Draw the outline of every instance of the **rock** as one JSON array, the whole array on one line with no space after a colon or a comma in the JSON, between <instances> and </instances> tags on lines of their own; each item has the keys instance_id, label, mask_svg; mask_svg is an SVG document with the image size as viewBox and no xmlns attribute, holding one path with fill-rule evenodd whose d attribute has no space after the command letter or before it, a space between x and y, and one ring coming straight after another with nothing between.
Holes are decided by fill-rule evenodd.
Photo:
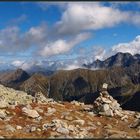
<instances>
[{"instance_id":1,"label":"rock","mask_svg":"<svg viewBox=\"0 0 140 140\"><path fill-rule=\"evenodd\" d=\"M122 117L123 115L120 111L116 110L114 110L115 115L119 115L117 116Z\"/></svg>"},{"instance_id":2,"label":"rock","mask_svg":"<svg viewBox=\"0 0 140 140\"><path fill-rule=\"evenodd\" d=\"M128 119L128 117L129 116L125 115L120 119L123 120Z\"/></svg>"},{"instance_id":3,"label":"rock","mask_svg":"<svg viewBox=\"0 0 140 140\"><path fill-rule=\"evenodd\" d=\"M112 129L112 125L108 124L103 128L108 129Z\"/></svg>"},{"instance_id":4,"label":"rock","mask_svg":"<svg viewBox=\"0 0 140 140\"><path fill-rule=\"evenodd\" d=\"M42 113L44 112L43 109L39 108L40 107L36 107L34 108L37 112Z\"/></svg>"},{"instance_id":5,"label":"rock","mask_svg":"<svg viewBox=\"0 0 140 140\"><path fill-rule=\"evenodd\" d=\"M60 134L59 133L55 131L56 132L51 131L53 132L50 132L50 137L48 138L54 138L60 136Z\"/></svg>"},{"instance_id":6,"label":"rock","mask_svg":"<svg viewBox=\"0 0 140 140\"><path fill-rule=\"evenodd\" d=\"M99 126L103 125L101 123L101 122L98 121L97 124Z\"/></svg>"},{"instance_id":7,"label":"rock","mask_svg":"<svg viewBox=\"0 0 140 140\"><path fill-rule=\"evenodd\" d=\"M75 120L72 122L80 125L84 125L85 123L85 121L83 120Z\"/></svg>"},{"instance_id":8,"label":"rock","mask_svg":"<svg viewBox=\"0 0 140 140\"><path fill-rule=\"evenodd\" d=\"M43 118L40 116L36 118L35 117L36 121L41 121Z\"/></svg>"},{"instance_id":9,"label":"rock","mask_svg":"<svg viewBox=\"0 0 140 140\"><path fill-rule=\"evenodd\" d=\"M0 109L1 109L5 108L9 106L8 102L5 101L7 100L3 100L1 101L0 102Z\"/></svg>"},{"instance_id":10,"label":"rock","mask_svg":"<svg viewBox=\"0 0 140 140\"><path fill-rule=\"evenodd\" d=\"M17 130L21 130L22 128L22 126L17 125L16 128Z\"/></svg>"},{"instance_id":11,"label":"rock","mask_svg":"<svg viewBox=\"0 0 140 140\"><path fill-rule=\"evenodd\" d=\"M0 117L1 119L5 119L7 115L6 114L5 110L0 110Z\"/></svg>"},{"instance_id":12,"label":"rock","mask_svg":"<svg viewBox=\"0 0 140 140\"><path fill-rule=\"evenodd\" d=\"M108 103L108 104L112 102L112 101L109 100L103 97L101 97L101 98L104 103Z\"/></svg>"},{"instance_id":13,"label":"rock","mask_svg":"<svg viewBox=\"0 0 140 140\"><path fill-rule=\"evenodd\" d=\"M105 112L99 112L99 114L112 117L113 115L114 117L113 111L110 109Z\"/></svg>"},{"instance_id":14,"label":"rock","mask_svg":"<svg viewBox=\"0 0 140 140\"><path fill-rule=\"evenodd\" d=\"M51 123L45 123L47 124L43 124L42 128L43 126L43 130L45 130L49 128L51 128L55 126L55 124L53 123L49 124Z\"/></svg>"},{"instance_id":15,"label":"rock","mask_svg":"<svg viewBox=\"0 0 140 140\"><path fill-rule=\"evenodd\" d=\"M108 110L109 110L109 105L107 104L103 104L103 110L104 112Z\"/></svg>"},{"instance_id":16,"label":"rock","mask_svg":"<svg viewBox=\"0 0 140 140\"><path fill-rule=\"evenodd\" d=\"M140 126L140 119L136 119L133 123L130 124L130 128L138 128L136 127Z\"/></svg>"},{"instance_id":17,"label":"rock","mask_svg":"<svg viewBox=\"0 0 140 140\"><path fill-rule=\"evenodd\" d=\"M70 114L70 112L62 112L62 115L66 116Z\"/></svg>"},{"instance_id":18,"label":"rock","mask_svg":"<svg viewBox=\"0 0 140 140\"><path fill-rule=\"evenodd\" d=\"M39 128L37 128L37 131L41 132L41 129Z\"/></svg>"},{"instance_id":19,"label":"rock","mask_svg":"<svg viewBox=\"0 0 140 140\"><path fill-rule=\"evenodd\" d=\"M75 101L74 99L71 103L72 104L77 105L75 106L80 106L80 102Z\"/></svg>"},{"instance_id":20,"label":"rock","mask_svg":"<svg viewBox=\"0 0 140 140\"><path fill-rule=\"evenodd\" d=\"M109 135L115 134L126 135L127 135L127 132L115 130L111 129L108 129L106 130Z\"/></svg>"},{"instance_id":21,"label":"rock","mask_svg":"<svg viewBox=\"0 0 140 140\"><path fill-rule=\"evenodd\" d=\"M34 126L32 126L30 130L30 132L32 132L36 131L37 128Z\"/></svg>"},{"instance_id":22,"label":"rock","mask_svg":"<svg viewBox=\"0 0 140 140\"><path fill-rule=\"evenodd\" d=\"M135 117L138 119L140 119L140 113L136 113Z\"/></svg>"},{"instance_id":23,"label":"rock","mask_svg":"<svg viewBox=\"0 0 140 140\"><path fill-rule=\"evenodd\" d=\"M29 117L34 118L36 118L40 116L36 110L32 110L25 107L23 107L22 110L23 113Z\"/></svg>"},{"instance_id":24,"label":"rock","mask_svg":"<svg viewBox=\"0 0 140 140\"><path fill-rule=\"evenodd\" d=\"M13 126L9 125L6 125L5 128L6 132L7 131L15 132L16 130Z\"/></svg>"},{"instance_id":25,"label":"rock","mask_svg":"<svg viewBox=\"0 0 140 140\"><path fill-rule=\"evenodd\" d=\"M64 119L71 121L73 120L73 117L71 116L64 116Z\"/></svg>"},{"instance_id":26,"label":"rock","mask_svg":"<svg viewBox=\"0 0 140 140\"><path fill-rule=\"evenodd\" d=\"M52 113L56 112L56 109L54 108L48 107L48 111L46 111L50 114L54 114Z\"/></svg>"},{"instance_id":27,"label":"rock","mask_svg":"<svg viewBox=\"0 0 140 140\"><path fill-rule=\"evenodd\" d=\"M69 125L68 128L68 130L73 132L74 130L75 132L75 126L73 125Z\"/></svg>"},{"instance_id":28,"label":"rock","mask_svg":"<svg viewBox=\"0 0 140 140\"><path fill-rule=\"evenodd\" d=\"M88 112L89 115L92 116L96 116L96 114L92 112Z\"/></svg>"},{"instance_id":29,"label":"rock","mask_svg":"<svg viewBox=\"0 0 140 140\"><path fill-rule=\"evenodd\" d=\"M58 127L56 131L63 134L69 134L69 130L65 128L61 127L59 127L59 129Z\"/></svg>"},{"instance_id":30,"label":"rock","mask_svg":"<svg viewBox=\"0 0 140 140\"><path fill-rule=\"evenodd\" d=\"M127 136L123 134L113 134L108 137L110 138L125 138Z\"/></svg>"},{"instance_id":31,"label":"rock","mask_svg":"<svg viewBox=\"0 0 140 140\"><path fill-rule=\"evenodd\" d=\"M118 104L117 100L113 99L113 97L109 95L109 94L106 89L104 89L100 92L100 96L94 101L93 107L93 111L97 114L108 116L113 117L114 115L118 115L121 116L120 112L119 111L123 109L121 108L119 102Z\"/></svg>"},{"instance_id":32,"label":"rock","mask_svg":"<svg viewBox=\"0 0 140 140\"><path fill-rule=\"evenodd\" d=\"M115 110L119 110L120 108L120 104L115 100L113 100L111 104L112 109Z\"/></svg>"}]
</instances>

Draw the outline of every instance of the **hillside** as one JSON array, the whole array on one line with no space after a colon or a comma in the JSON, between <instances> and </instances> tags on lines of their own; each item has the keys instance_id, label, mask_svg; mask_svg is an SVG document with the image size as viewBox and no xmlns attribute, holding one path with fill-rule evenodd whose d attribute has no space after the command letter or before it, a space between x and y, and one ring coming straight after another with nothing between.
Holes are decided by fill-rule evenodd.
<instances>
[{"instance_id":1,"label":"hillside","mask_svg":"<svg viewBox=\"0 0 140 140\"><path fill-rule=\"evenodd\" d=\"M30 77L28 73L21 69L19 69L15 70L6 72L0 74L0 83L6 86L10 87L14 87L15 89L19 89L19 85L24 81L28 79Z\"/></svg>"},{"instance_id":2,"label":"hillside","mask_svg":"<svg viewBox=\"0 0 140 140\"><path fill-rule=\"evenodd\" d=\"M33 75L22 83L19 88L21 88L19 89L25 91L31 95L33 95L37 92L41 92L42 93L46 96L48 96L49 84L49 79L43 75L41 74L37 74L37 73Z\"/></svg>"},{"instance_id":3,"label":"hillside","mask_svg":"<svg viewBox=\"0 0 140 140\"><path fill-rule=\"evenodd\" d=\"M96 104L98 104L98 112L96 112L95 105L86 105L82 103L74 101L70 102L57 102L52 99L46 98L43 102L43 100L38 100L38 103L32 102L34 97L27 98L27 93L21 94L21 91L17 91L0 85L0 93L5 93L5 99L9 99L9 94L14 100L12 104L7 103L10 100L2 100L6 103L4 107L2 103L0 106L0 123L1 127L0 136L2 138L139 138L140 134L138 121L140 117L140 113L126 110L122 110L118 105L120 105L110 96L105 97L105 96L100 94L100 97L96 100ZM114 113L113 117L112 115L103 114L103 112L100 112L99 107L100 109L105 102L106 106L103 111L107 114L107 104L115 110L112 110ZM23 96L21 99L25 98L27 102L21 102L17 103L16 101L19 100L14 96L18 94ZM113 108L113 104L118 106L114 107Z\"/></svg>"},{"instance_id":4,"label":"hillside","mask_svg":"<svg viewBox=\"0 0 140 140\"><path fill-rule=\"evenodd\" d=\"M120 96L121 100L119 101L123 103L123 97L127 99L128 96L132 96L138 89L139 85L137 85L133 83L131 78L130 75L127 74L128 70L125 69L120 67L114 67L116 68L112 68L104 70L98 70L94 71L85 69L79 69L68 71L60 71L53 75L50 80L50 86L51 84L50 93L50 97L55 99L58 100L68 100L66 101L76 100L81 101L87 103L92 103L98 95L100 88L104 82L108 83L109 85L108 89L113 97L117 97Z\"/></svg>"}]
</instances>

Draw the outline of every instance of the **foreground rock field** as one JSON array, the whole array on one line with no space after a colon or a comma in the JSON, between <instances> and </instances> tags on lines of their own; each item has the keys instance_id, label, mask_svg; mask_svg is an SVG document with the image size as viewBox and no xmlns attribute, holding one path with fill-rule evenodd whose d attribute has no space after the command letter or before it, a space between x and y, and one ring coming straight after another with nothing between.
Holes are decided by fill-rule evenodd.
<instances>
[{"instance_id":1,"label":"foreground rock field","mask_svg":"<svg viewBox=\"0 0 140 140\"><path fill-rule=\"evenodd\" d=\"M118 103L112 97L107 94L100 94L96 101L93 105L86 105L82 103L74 101L70 102L56 102L52 99L46 99L43 95L39 95L36 103L34 97L30 96L23 92L14 90L0 85L0 97L1 101L0 108L0 138L140 138L140 113L126 110L122 110Z\"/></svg>"}]
</instances>

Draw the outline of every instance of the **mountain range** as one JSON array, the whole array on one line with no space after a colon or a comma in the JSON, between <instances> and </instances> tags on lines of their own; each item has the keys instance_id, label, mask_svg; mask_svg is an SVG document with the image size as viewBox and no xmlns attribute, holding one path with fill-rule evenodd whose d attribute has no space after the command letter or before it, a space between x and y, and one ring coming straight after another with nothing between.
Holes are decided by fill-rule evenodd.
<instances>
[{"instance_id":1,"label":"mountain range","mask_svg":"<svg viewBox=\"0 0 140 140\"><path fill-rule=\"evenodd\" d=\"M118 53L110 57L103 61L97 60L92 63L83 65L86 69L81 68L72 70L62 70L56 71L48 76L44 74L39 72L37 73L29 74L25 71L21 69L18 69L14 71L2 72L0 74L0 84L4 84L2 85L25 91L29 94L33 95L37 92L41 92L47 97L53 98L54 100L65 101L69 101L76 100L88 104L92 104L97 97L99 96L99 92L103 83L107 83L109 85L108 88L109 93L121 104L123 108L131 110L140 111L140 106L139 102L140 98L140 54L133 55L126 53ZM96 70L91 70L95 68Z\"/></svg>"},{"instance_id":2,"label":"mountain range","mask_svg":"<svg viewBox=\"0 0 140 140\"><path fill-rule=\"evenodd\" d=\"M82 65L86 68L94 68L92 69L97 68L99 69L104 68L109 68L114 66L118 66L127 67L133 64L140 64L140 54L131 55L130 53L122 53L120 52L108 58L103 61L102 61L98 59L97 60L92 62L93 63L84 64Z\"/></svg>"}]
</instances>

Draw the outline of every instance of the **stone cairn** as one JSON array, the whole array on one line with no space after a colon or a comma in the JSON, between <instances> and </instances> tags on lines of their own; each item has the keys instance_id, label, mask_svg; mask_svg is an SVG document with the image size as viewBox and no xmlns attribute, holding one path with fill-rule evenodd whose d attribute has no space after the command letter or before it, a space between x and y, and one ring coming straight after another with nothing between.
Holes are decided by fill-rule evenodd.
<instances>
[{"instance_id":1,"label":"stone cairn","mask_svg":"<svg viewBox=\"0 0 140 140\"><path fill-rule=\"evenodd\" d=\"M109 93L107 91L108 84L104 83L102 89L100 93L100 95L95 101L93 105L93 111L97 114L108 116L113 116L117 115L121 117L122 117L122 107L121 109L119 102L118 104L117 100L113 99L113 97L109 95Z\"/></svg>"}]
</instances>

